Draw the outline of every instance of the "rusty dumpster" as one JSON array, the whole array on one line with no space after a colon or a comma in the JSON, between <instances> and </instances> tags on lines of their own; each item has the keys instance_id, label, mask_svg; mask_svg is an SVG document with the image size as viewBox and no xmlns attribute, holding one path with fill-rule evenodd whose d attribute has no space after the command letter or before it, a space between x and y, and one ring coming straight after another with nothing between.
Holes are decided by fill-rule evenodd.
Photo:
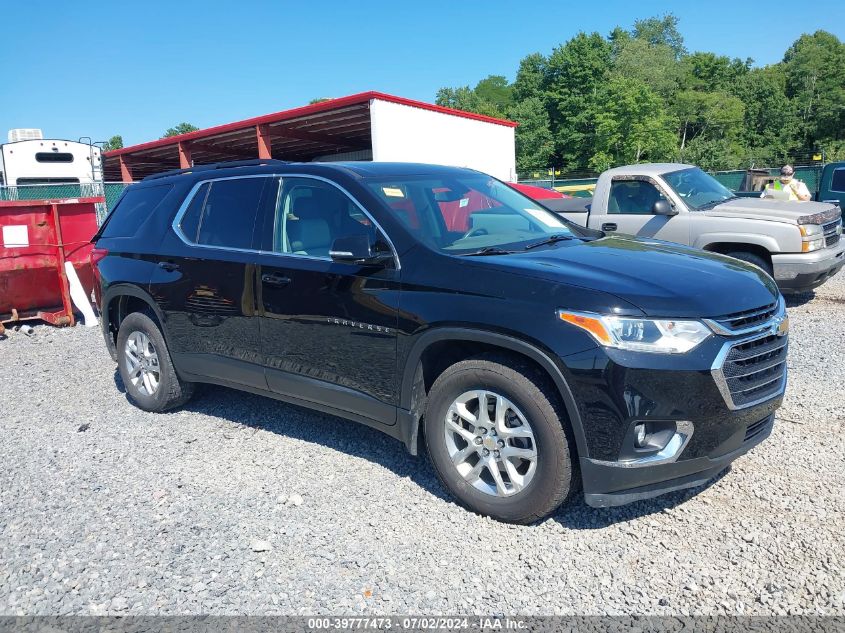
<instances>
[{"instance_id":1,"label":"rusty dumpster","mask_svg":"<svg viewBox=\"0 0 845 633\"><path fill-rule=\"evenodd\" d=\"M55 325L74 325L74 315L64 262L71 262L87 295L91 294L93 279L90 256L93 247L90 241L97 230L96 204L105 202L103 197L51 200L0 201L0 334L4 329L4 324L31 319L40 319Z\"/></svg>"}]
</instances>

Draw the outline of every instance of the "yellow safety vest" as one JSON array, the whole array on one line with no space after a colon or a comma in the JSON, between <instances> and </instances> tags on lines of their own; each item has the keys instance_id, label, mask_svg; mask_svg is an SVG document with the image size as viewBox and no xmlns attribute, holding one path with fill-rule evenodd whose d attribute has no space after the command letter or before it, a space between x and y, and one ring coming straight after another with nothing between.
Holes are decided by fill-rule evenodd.
<instances>
[{"instance_id":1,"label":"yellow safety vest","mask_svg":"<svg viewBox=\"0 0 845 633\"><path fill-rule=\"evenodd\" d=\"M779 179L775 179L772 184L772 189L777 191L784 190L784 185ZM798 196L795 190L792 186L785 187L789 190L790 200L799 200Z\"/></svg>"}]
</instances>

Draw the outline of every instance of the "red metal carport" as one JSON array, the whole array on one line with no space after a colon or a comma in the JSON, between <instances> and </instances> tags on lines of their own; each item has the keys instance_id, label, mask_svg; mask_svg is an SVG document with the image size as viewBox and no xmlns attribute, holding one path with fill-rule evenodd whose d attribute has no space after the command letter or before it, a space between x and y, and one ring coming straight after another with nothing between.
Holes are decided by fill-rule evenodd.
<instances>
[{"instance_id":1,"label":"red metal carport","mask_svg":"<svg viewBox=\"0 0 845 633\"><path fill-rule=\"evenodd\" d=\"M516 123L376 92L370 91L350 96L328 100L305 106L124 148L104 153L104 180L130 182L164 170L189 167L193 165L248 158L273 158L295 161L309 161L321 156L372 150L370 104L374 99L470 119L512 127Z\"/></svg>"}]
</instances>

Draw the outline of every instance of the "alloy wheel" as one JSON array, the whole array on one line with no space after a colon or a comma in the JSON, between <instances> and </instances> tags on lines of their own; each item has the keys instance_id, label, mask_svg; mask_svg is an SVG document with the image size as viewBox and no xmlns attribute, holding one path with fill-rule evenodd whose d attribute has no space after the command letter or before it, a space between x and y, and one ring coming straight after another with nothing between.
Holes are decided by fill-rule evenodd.
<instances>
[{"instance_id":1,"label":"alloy wheel","mask_svg":"<svg viewBox=\"0 0 845 633\"><path fill-rule=\"evenodd\" d=\"M486 390L474 390L463 393L454 400L447 411L444 429L447 450L456 469L465 480L479 491L497 497L509 497L527 488L534 476L537 465L537 454L536 443L532 429L527 419L513 403L502 395Z\"/></svg>"},{"instance_id":2,"label":"alloy wheel","mask_svg":"<svg viewBox=\"0 0 845 633\"><path fill-rule=\"evenodd\" d=\"M157 350L148 335L140 331L133 331L126 340L124 352L127 363L127 373L131 382L142 394L152 396L157 390L160 383L160 368Z\"/></svg>"}]
</instances>

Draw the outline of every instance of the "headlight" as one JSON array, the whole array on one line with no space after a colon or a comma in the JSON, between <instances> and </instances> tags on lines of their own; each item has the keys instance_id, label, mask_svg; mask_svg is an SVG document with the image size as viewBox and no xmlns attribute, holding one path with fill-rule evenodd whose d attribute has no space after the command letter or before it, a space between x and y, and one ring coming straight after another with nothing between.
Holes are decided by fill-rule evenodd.
<instances>
[{"instance_id":1,"label":"headlight","mask_svg":"<svg viewBox=\"0 0 845 633\"><path fill-rule=\"evenodd\" d=\"M823 233L823 226L816 224L801 224L799 228L802 238L802 252L811 252L825 248L825 241Z\"/></svg>"},{"instance_id":2,"label":"headlight","mask_svg":"<svg viewBox=\"0 0 845 633\"><path fill-rule=\"evenodd\" d=\"M562 320L586 331L601 345L625 350L661 353L685 353L695 348L711 334L711 330L700 321L690 320L680 320L646 319L560 311L557 316Z\"/></svg>"}]
</instances>

